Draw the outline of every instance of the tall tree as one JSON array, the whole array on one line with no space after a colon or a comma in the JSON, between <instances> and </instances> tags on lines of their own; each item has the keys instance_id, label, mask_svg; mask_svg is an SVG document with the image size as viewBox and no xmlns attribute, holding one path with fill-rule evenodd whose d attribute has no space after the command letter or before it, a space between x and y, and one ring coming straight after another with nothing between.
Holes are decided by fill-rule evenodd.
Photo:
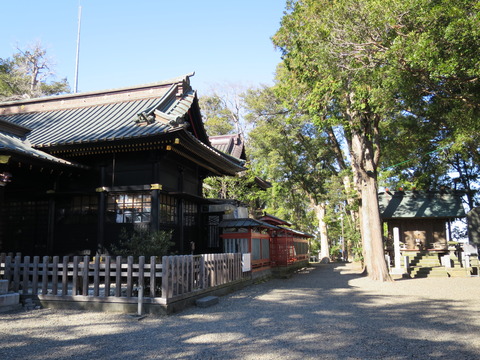
<instances>
[{"instance_id":1,"label":"tall tree","mask_svg":"<svg viewBox=\"0 0 480 360\"><path fill-rule=\"evenodd\" d=\"M204 125L208 135L213 136L230 134L234 132L236 128L234 115L230 109L226 105L223 99L217 95L213 95L209 96L200 97L199 102L202 114Z\"/></svg>"},{"instance_id":2,"label":"tall tree","mask_svg":"<svg viewBox=\"0 0 480 360\"><path fill-rule=\"evenodd\" d=\"M381 280L389 280L385 262L377 195L382 129L394 125L395 115L409 110L415 115L423 111L428 119L451 106L462 113L465 123L471 123L477 102L475 89L478 84L478 56L476 52L480 39L478 35L478 3L462 0L445 1L409 0L400 2L393 0L338 1L324 0L289 1L281 27L272 40L282 50L284 63L289 72L289 81L283 84L290 92L299 87L306 93L300 105L314 117L319 127L327 123L343 126L349 148L353 173L360 196L361 230L365 254L366 269L370 277ZM459 102L469 104L471 110L464 111ZM467 36L469 30L473 30L473 38ZM465 54L475 59L464 60Z\"/></svg>"},{"instance_id":3,"label":"tall tree","mask_svg":"<svg viewBox=\"0 0 480 360\"><path fill-rule=\"evenodd\" d=\"M53 69L54 65L52 61L47 55L46 49L38 42L28 46L25 50L17 47L17 51L12 58L0 59L0 99L5 100L13 100L26 97L30 98L50 95L54 95L71 91L66 78L59 81L48 81L54 78L54 73Z\"/></svg>"},{"instance_id":4,"label":"tall tree","mask_svg":"<svg viewBox=\"0 0 480 360\"><path fill-rule=\"evenodd\" d=\"M327 230L325 219L326 209L325 180L338 171L335 161L335 155L325 143L329 141L327 134L321 131L311 123L308 116L299 111L286 109L277 95L274 88L265 87L255 90L250 90L245 97L248 113L247 118L254 126L250 134L250 151L253 166L266 172L265 176L273 181L276 185L271 192L286 189L281 192L283 199L283 206L276 207L279 212L286 204L296 209L289 214L311 220L309 213L315 214L316 222L315 231L319 234L321 246L321 258L329 260L329 246ZM296 218L294 222L299 223Z\"/></svg>"},{"instance_id":5,"label":"tall tree","mask_svg":"<svg viewBox=\"0 0 480 360\"><path fill-rule=\"evenodd\" d=\"M224 135L238 133L245 141L245 131L243 115L244 109L242 97L239 91L239 87L231 85L225 85L223 86L217 86L213 92L209 95L201 97L199 101L204 123L207 133L211 136ZM252 215L254 216L263 209L265 193L261 187L257 186L255 174L247 164L247 170L232 177L210 177L205 179L203 192L205 196L210 198L231 199L238 200L247 205Z\"/></svg>"}]
</instances>

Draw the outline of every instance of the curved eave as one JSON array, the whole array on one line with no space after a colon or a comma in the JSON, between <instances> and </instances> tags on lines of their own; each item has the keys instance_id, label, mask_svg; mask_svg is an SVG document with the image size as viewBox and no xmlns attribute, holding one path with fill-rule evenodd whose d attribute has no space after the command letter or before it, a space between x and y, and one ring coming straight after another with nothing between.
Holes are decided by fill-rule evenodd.
<instances>
[{"instance_id":1,"label":"curved eave","mask_svg":"<svg viewBox=\"0 0 480 360\"><path fill-rule=\"evenodd\" d=\"M287 232L288 233L295 235L299 237L308 238L314 238L314 235L297 230L281 226L279 226L277 227Z\"/></svg>"},{"instance_id":2,"label":"curved eave","mask_svg":"<svg viewBox=\"0 0 480 360\"><path fill-rule=\"evenodd\" d=\"M249 218L239 218L237 219L230 219L222 220L219 225L219 227L228 228L235 228L256 227L263 228L271 230L275 230L279 228L275 226L258 220Z\"/></svg>"},{"instance_id":3,"label":"curved eave","mask_svg":"<svg viewBox=\"0 0 480 360\"><path fill-rule=\"evenodd\" d=\"M178 144L172 145L172 150L178 154L193 161L209 170L216 175L230 175L232 176L239 172L246 170L242 162L235 158L228 156L205 144L200 141L187 131L181 129L170 132L178 138Z\"/></svg>"},{"instance_id":4,"label":"curved eave","mask_svg":"<svg viewBox=\"0 0 480 360\"><path fill-rule=\"evenodd\" d=\"M26 142L22 141L22 140L10 135L0 133L0 154L14 157L26 162L43 162L52 165L58 165L83 169L87 169L88 167L53 156L47 153L32 147Z\"/></svg>"}]
</instances>

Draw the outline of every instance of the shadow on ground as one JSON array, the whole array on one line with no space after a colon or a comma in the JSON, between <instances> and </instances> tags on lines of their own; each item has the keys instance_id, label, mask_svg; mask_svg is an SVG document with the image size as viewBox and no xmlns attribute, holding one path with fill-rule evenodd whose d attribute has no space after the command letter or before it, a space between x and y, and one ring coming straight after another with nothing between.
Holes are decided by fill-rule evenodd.
<instances>
[{"instance_id":1,"label":"shadow on ground","mask_svg":"<svg viewBox=\"0 0 480 360\"><path fill-rule=\"evenodd\" d=\"M52 310L0 315L2 330L0 340L0 359L97 359L252 359L480 359L480 349L476 341L480 328L478 308L472 310L471 304L440 298L436 299L413 296L409 293L383 293L381 283L378 291L366 290L351 283L361 281L360 275L346 272L347 268L341 264L319 264L303 270L288 279L277 279L258 284L221 298L219 304L206 309L190 308L181 313L166 317L148 317L140 322L125 315L111 314L96 314L92 323L82 322L82 312L58 313ZM28 329L18 330L19 323L32 319L35 324ZM394 291L396 284L389 284Z\"/></svg>"}]
</instances>

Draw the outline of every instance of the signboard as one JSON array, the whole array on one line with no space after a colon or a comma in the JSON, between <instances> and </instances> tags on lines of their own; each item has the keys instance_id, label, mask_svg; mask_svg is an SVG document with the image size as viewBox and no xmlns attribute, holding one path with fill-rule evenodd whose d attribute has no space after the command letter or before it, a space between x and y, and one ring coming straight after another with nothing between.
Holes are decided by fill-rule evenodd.
<instances>
[{"instance_id":1,"label":"signboard","mask_svg":"<svg viewBox=\"0 0 480 360\"><path fill-rule=\"evenodd\" d=\"M242 271L245 272L251 271L251 254L249 253L245 253L243 254L242 255Z\"/></svg>"}]
</instances>

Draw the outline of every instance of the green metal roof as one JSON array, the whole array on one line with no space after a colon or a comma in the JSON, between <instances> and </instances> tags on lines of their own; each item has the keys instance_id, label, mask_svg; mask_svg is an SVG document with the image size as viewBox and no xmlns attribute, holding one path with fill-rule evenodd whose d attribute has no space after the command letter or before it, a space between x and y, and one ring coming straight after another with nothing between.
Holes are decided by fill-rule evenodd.
<instances>
[{"instance_id":1,"label":"green metal roof","mask_svg":"<svg viewBox=\"0 0 480 360\"><path fill-rule=\"evenodd\" d=\"M225 174L233 175L244 170L243 161L222 153L210 146L201 119L196 92L191 88L189 80L191 74L168 81L126 88L85 93L61 95L42 98L0 103L0 126L0 134L4 134L0 140L0 146L9 146L9 135L24 135L23 140L28 141L30 149L23 148L20 143L16 145L17 149L29 150L32 156L40 155L40 151L58 154L72 148L80 148L88 146L104 146L108 142L154 139L167 136L179 137L183 141L177 146L172 146L173 150L206 168L218 175ZM56 159L45 153L45 158Z\"/></svg>"},{"instance_id":2,"label":"green metal roof","mask_svg":"<svg viewBox=\"0 0 480 360\"><path fill-rule=\"evenodd\" d=\"M449 191L441 192L417 191L399 191L395 192L387 192L379 194L379 206L382 219L405 218L461 218L466 216L462 203L462 193Z\"/></svg>"},{"instance_id":3,"label":"green metal roof","mask_svg":"<svg viewBox=\"0 0 480 360\"><path fill-rule=\"evenodd\" d=\"M160 83L149 88L143 86L95 93L66 95L62 97L51 97L27 100L0 104L0 120L31 129L27 138L34 147L39 148L43 147L47 148L63 145L69 145L147 137L165 133L175 128L188 126L183 121L191 106L197 94L187 86L181 87L179 83Z\"/></svg>"},{"instance_id":4,"label":"green metal roof","mask_svg":"<svg viewBox=\"0 0 480 360\"><path fill-rule=\"evenodd\" d=\"M254 227L260 227L272 229L277 229L277 227L261 221L249 218L241 218L237 219L229 219L221 221L219 225L220 227L229 228L233 228Z\"/></svg>"}]
</instances>

